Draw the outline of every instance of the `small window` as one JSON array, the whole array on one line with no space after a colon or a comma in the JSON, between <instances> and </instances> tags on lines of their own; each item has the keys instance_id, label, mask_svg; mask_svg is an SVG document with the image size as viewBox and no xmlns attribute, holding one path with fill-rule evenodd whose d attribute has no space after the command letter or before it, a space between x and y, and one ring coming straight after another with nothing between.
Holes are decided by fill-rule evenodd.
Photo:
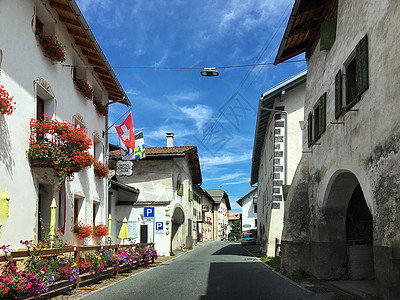
<instances>
[{"instance_id":1,"label":"small window","mask_svg":"<svg viewBox=\"0 0 400 300\"><path fill-rule=\"evenodd\" d=\"M355 50L348 60L344 67L345 76L344 77L345 81L342 83L342 71L339 70L335 78L335 118L338 119L342 112L348 110L356 104L361 99L361 95L369 88L369 84L368 41L367 35L365 35L357 45ZM344 86L345 91L341 90ZM343 94L345 98L343 100Z\"/></svg>"},{"instance_id":2,"label":"small window","mask_svg":"<svg viewBox=\"0 0 400 300\"><path fill-rule=\"evenodd\" d=\"M257 229L257 219L253 220L255 221L255 226Z\"/></svg>"},{"instance_id":3,"label":"small window","mask_svg":"<svg viewBox=\"0 0 400 300\"><path fill-rule=\"evenodd\" d=\"M326 93L324 93L319 99L316 104L313 111L309 113L308 118L308 148L317 141L326 130Z\"/></svg>"},{"instance_id":4,"label":"small window","mask_svg":"<svg viewBox=\"0 0 400 300\"><path fill-rule=\"evenodd\" d=\"M36 17L36 31L40 33L43 33L44 31L44 25L43 23L37 15Z\"/></svg>"},{"instance_id":5,"label":"small window","mask_svg":"<svg viewBox=\"0 0 400 300\"><path fill-rule=\"evenodd\" d=\"M346 107L348 107L355 103L357 100L357 90L356 69L356 58L354 57L347 66L346 69Z\"/></svg>"},{"instance_id":6,"label":"small window","mask_svg":"<svg viewBox=\"0 0 400 300\"><path fill-rule=\"evenodd\" d=\"M80 196L76 195L74 195L74 226L78 224L79 221L81 208L83 207L84 198Z\"/></svg>"},{"instance_id":7,"label":"small window","mask_svg":"<svg viewBox=\"0 0 400 300\"><path fill-rule=\"evenodd\" d=\"M56 22L54 17L49 11L40 1L36 1L34 24L32 21L32 23L35 27L33 28L35 33L37 30L41 33L46 33L47 35L54 34L55 34L55 26Z\"/></svg>"},{"instance_id":8,"label":"small window","mask_svg":"<svg viewBox=\"0 0 400 300\"><path fill-rule=\"evenodd\" d=\"M96 224L96 220L99 209L99 203L96 203L94 200L93 205L93 218L92 216L93 222L93 228L94 228Z\"/></svg>"},{"instance_id":9,"label":"small window","mask_svg":"<svg viewBox=\"0 0 400 300\"><path fill-rule=\"evenodd\" d=\"M254 204L254 213L257 214L257 204Z\"/></svg>"}]
</instances>

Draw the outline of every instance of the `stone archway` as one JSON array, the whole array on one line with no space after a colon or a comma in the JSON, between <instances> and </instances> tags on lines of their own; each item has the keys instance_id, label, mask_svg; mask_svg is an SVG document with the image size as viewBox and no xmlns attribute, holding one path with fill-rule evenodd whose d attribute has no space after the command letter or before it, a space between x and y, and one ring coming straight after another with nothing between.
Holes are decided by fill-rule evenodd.
<instances>
[{"instance_id":1,"label":"stone archway","mask_svg":"<svg viewBox=\"0 0 400 300\"><path fill-rule=\"evenodd\" d=\"M173 251L181 248L184 242L182 238L182 226L180 226L184 223L185 217L185 216L183 208L180 204L176 204L173 211L172 219L171 240L171 249L169 250Z\"/></svg>"},{"instance_id":2,"label":"stone archway","mask_svg":"<svg viewBox=\"0 0 400 300\"><path fill-rule=\"evenodd\" d=\"M352 279L356 280L369 279L373 279L374 275L373 259L372 216L366 202L362 189L358 180L353 173L346 171L339 171L332 177L327 189L324 213L324 222L320 223L319 238L322 245L319 253L321 260L319 272L321 278L338 279Z\"/></svg>"}]
</instances>

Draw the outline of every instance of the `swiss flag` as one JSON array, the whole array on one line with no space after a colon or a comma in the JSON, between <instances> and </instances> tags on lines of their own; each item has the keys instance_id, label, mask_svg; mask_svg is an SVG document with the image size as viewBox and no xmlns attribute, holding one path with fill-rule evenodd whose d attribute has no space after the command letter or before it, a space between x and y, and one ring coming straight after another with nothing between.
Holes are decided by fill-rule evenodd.
<instances>
[{"instance_id":1,"label":"swiss flag","mask_svg":"<svg viewBox=\"0 0 400 300\"><path fill-rule=\"evenodd\" d=\"M135 147L135 139L133 122L132 115L130 112L128 116L125 120L120 126L115 127L118 134L121 140L124 144L126 147L134 149Z\"/></svg>"}]
</instances>

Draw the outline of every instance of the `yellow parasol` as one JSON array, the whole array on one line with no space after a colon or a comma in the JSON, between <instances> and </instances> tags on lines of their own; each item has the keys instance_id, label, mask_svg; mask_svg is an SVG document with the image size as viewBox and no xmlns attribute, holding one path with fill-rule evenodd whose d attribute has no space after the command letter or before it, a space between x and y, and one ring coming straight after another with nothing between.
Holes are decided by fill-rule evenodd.
<instances>
[{"instance_id":1,"label":"yellow parasol","mask_svg":"<svg viewBox=\"0 0 400 300\"><path fill-rule=\"evenodd\" d=\"M112 238L111 231L111 225L112 219L111 214L109 214L108 221L108 238L110 239Z\"/></svg>"},{"instance_id":2,"label":"yellow parasol","mask_svg":"<svg viewBox=\"0 0 400 300\"><path fill-rule=\"evenodd\" d=\"M9 201L10 199L9 194L7 189L5 189L0 192L0 220L3 220L8 219L9 215Z\"/></svg>"},{"instance_id":3,"label":"yellow parasol","mask_svg":"<svg viewBox=\"0 0 400 300\"><path fill-rule=\"evenodd\" d=\"M50 230L49 235L53 237L55 236L55 230L56 212L56 202L54 197L53 199L50 207L51 209L50 227Z\"/></svg>"},{"instance_id":4,"label":"yellow parasol","mask_svg":"<svg viewBox=\"0 0 400 300\"><path fill-rule=\"evenodd\" d=\"M121 227L121 229L119 233L118 238L123 240L124 242L124 239L128 239L129 237L127 225L127 221L126 216L123 221L123 223Z\"/></svg>"}]
</instances>

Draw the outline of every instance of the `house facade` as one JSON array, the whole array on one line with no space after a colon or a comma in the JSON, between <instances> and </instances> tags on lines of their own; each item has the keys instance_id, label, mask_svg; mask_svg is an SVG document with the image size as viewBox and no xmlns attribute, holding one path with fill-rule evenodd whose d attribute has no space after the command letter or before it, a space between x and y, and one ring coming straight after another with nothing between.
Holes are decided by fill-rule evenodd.
<instances>
[{"instance_id":1,"label":"house facade","mask_svg":"<svg viewBox=\"0 0 400 300\"><path fill-rule=\"evenodd\" d=\"M213 227L214 235L214 240L222 240L227 239L228 235L228 211L231 209L228 194L221 189L206 189L205 191L211 196L214 201Z\"/></svg>"},{"instance_id":2,"label":"house facade","mask_svg":"<svg viewBox=\"0 0 400 300\"><path fill-rule=\"evenodd\" d=\"M61 229L63 239L71 244L77 243L77 237L72 231L77 222L93 225L106 222L107 192L107 178L95 176L93 165L87 168L78 165L92 160L91 156L100 163L106 163L107 137L102 136L108 125L107 105L112 102L130 103L77 5L74 1L61 0L49 1L17 1L1 1L0 36L4 42L0 45L0 83L14 99L16 108L12 114L0 115L0 193L6 193L6 212L6 216L2 218L1 235L1 244L10 244L13 249L20 248L19 240L32 240L37 241L49 232L51 204L55 200L56 206L56 227ZM72 140L62 134L77 134L82 142L85 136L91 140L91 145L85 139L85 154L75 156L75 168L65 169L71 179L64 182L59 177L66 175L59 172L68 161L64 158L58 162L58 173L55 161L68 151ZM63 143L68 147L58 154L54 149L47 146L52 142ZM77 88L78 82L84 82L91 88L91 93L85 94ZM48 128L61 127L65 132L50 132ZM47 127L38 124L38 120L45 123ZM30 123L38 125L34 131Z\"/></svg>"},{"instance_id":3,"label":"house facade","mask_svg":"<svg viewBox=\"0 0 400 300\"><path fill-rule=\"evenodd\" d=\"M254 188L236 202L242 207L242 221L241 228L242 232L254 232L254 235L257 236L257 211L258 207L257 188Z\"/></svg>"},{"instance_id":4,"label":"house facade","mask_svg":"<svg viewBox=\"0 0 400 300\"><path fill-rule=\"evenodd\" d=\"M202 189L202 199L201 206L203 218L203 222L201 223L201 227L202 241L205 241L214 240L214 231L213 229L215 225L214 220L214 211L215 203L213 199L206 191Z\"/></svg>"},{"instance_id":5,"label":"house facade","mask_svg":"<svg viewBox=\"0 0 400 300\"><path fill-rule=\"evenodd\" d=\"M283 226L283 219L285 208L284 195L287 188L291 183L293 176L302 153L302 146L305 90L307 73L303 71L263 93L260 99L257 120L253 151L251 175L251 185L257 184L257 240L261 247L261 251L267 253L268 256L278 256Z\"/></svg>"},{"instance_id":6,"label":"house facade","mask_svg":"<svg viewBox=\"0 0 400 300\"><path fill-rule=\"evenodd\" d=\"M400 4L396 1L337 1L321 2L296 0L275 63L279 63L305 51L308 64L306 98L304 114L306 120L305 129L307 133L303 145L305 150L288 194L285 215L285 225L282 241L282 267L285 274L297 269L303 269L322 279L374 280L377 295L389 299L397 299L400 292L398 276L400 272L399 219L399 190L400 159L399 144L400 130L398 81L399 83L398 62Z\"/></svg>"},{"instance_id":7,"label":"house facade","mask_svg":"<svg viewBox=\"0 0 400 300\"><path fill-rule=\"evenodd\" d=\"M242 230L241 229L242 212L229 212L227 213L228 217L228 226L227 233L228 231L228 236L229 238L229 234L235 230L234 226L234 222L239 222L238 224L240 225L239 228L235 228L238 230Z\"/></svg>"},{"instance_id":8,"label":"house facade","mask_svg":"<svg viewBox=\"0 0 400 300\"><path fill-rule=\"evenodd\" d=\"M117 150L110 152L110 169L116 170L114 181L138 191L138 194L123 195L118 191L114 190L110 200L110 208L112 219L112 232L113 240L119 243L118 234L122 221L126 217L128 221L128 231L131 239L141 243L154 242L157 252L163 256L169 256L174 250L190 249L197 238L197 230L198 213L200 205L194 199L194 185L201 184L202 180L197 150L197 146L173 146L173 134L168 134L168 147L146 147L146 157L139 160L129 161L132 172L127 175L119 173L118 166L121 162L121 151ZM155 213L148 214L149 209Z\"/></svg>"}]
</instances>

